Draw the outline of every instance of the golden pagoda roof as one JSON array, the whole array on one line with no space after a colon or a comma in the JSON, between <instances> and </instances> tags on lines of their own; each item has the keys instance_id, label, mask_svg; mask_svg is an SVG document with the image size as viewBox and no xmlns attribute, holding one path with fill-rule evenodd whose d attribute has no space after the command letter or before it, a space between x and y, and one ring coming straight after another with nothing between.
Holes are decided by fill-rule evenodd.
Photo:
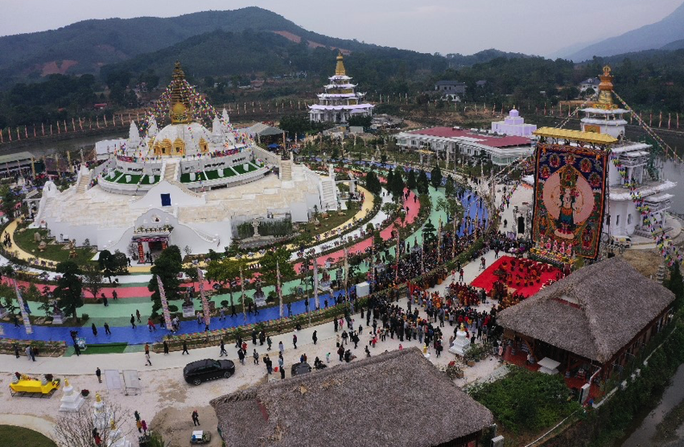
<instances>
[{"instance_id":1,"label":"golden pagoda roof","mask_svg":"<svg viewBox=\"0 0 684 447\"><path fill-rule=\"evenodd\" d=\"M338 76L346 76L346 70L344 66L343 59L343 55L339 52L337 58L337 62L335 71L335 75Z\"/></svg>"},{"instance_id":2,"label":"golden pagoda roof","mask_svg":"<svg viewBox=\"0 0 684 447\"><path fill-rule=\"evenodd\" d=\"M592 132L587 132L574 130L546 127L542 127L533 132L536 136L560 139L597 144L612 144L617 143L617 139L611 135Z\"/></svg>"},{"instance_id":3,"label":"golden pagoda roof","mask_svg":"<svg viewBox=\"0 0 684 447\"><path fill-rule=\"evenodd\" d=\"M169 113L173 124L185 124L189 122L190 113L188 113L189 105L186 98L184 98L183 89L185 82L185 75L182 69L180 62L177 61L173 71L171 85L171 97Z\"/></svg>"},{"instance_id":4,"label":"golden pagoda roof","mask_svg":"<svg viewBox=\"0 0 684 447\"><path fill-rule=\"evenodd\" d=\"M601 81L598 87L599 89L599 95L598 100L593 107L609 110L618 108L613 102L613 82L612 84L613 77L611 74L611 67L607 65L603 67L603 74L599 76Z\"/></svg>"}]
</instances>

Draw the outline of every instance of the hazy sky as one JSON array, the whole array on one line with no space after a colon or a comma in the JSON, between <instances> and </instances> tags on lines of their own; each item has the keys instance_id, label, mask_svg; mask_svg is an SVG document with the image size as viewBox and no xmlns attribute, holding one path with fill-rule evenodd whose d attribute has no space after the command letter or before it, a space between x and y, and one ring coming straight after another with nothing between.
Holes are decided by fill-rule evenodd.
<instances>
[{"instance_id":1,"label":"hazy sky","mask_svg":"<svg viewBox=\"0 0 684 447\"><path fill-rule=\"evenodd\" d=\"M235 9L247 6L258 6L274 11L308 30L331 36L425 52L457 53L468 54L490 48L532 54L549 55L563 48L579 43L591 42L616 35L644 25L656 22L669 14L681 4L682 0L371 0L330 1L326 0L106 0L0 0L3 12L0 16L0 35L14 34L58 28L82 20L97 18L152 16L169 17L198 11Z\"/></svg>"}]
</instances>

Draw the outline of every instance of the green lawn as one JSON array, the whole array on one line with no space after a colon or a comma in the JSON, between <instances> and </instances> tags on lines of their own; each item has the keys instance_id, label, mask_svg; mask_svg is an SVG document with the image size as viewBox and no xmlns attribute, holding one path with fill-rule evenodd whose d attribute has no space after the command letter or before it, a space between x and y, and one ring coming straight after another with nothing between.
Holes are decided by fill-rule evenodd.
<instances>
[{"instance_id":1,"label":"green lawn","mask_svg":"<svg viewBox=\"0 0 684 447\"><path fill-rule=\"evenodd\" d=\"M17 230L14 235L15 244L27 252L38 257L51 260L57 262L61 262L69 260L69 250L64 249L65 245L61 244L52 244L47 239L47 230L43 229L27 229L24 227ZM78 255L77 260L89 260L94 254L93 249L77 248L76 251ZM46 249L42 252L38 249L38 243L34 242L34 236L35 232L39 232L47 243Z\"/></svg>"},{"instance_id":2,"label":"green lawn","mask_svg":"<svg viewBox=\"0 0 684 447\"><path fill-rule=\"evenodd\" d=\"M154 181L150 182L150 178L148 175L124 174L119 175L117 171L116 181L117 183L128 184L138 184L143 176L144 177L141 184L147 185L151 184L155 184L160 181L160 176L153 176L153 180ZM126 175L130 175L131 179L130 181L126 181Z\"/></svg>"},{"instance_id":3,"label":"green lawn","mask_svg":"<svg viewBox=\"0 0 684 447\"><path fill-rule=\"evenodd\" d=\"M108 344L98 344L88 345L86 350L82 350L80 354L104 354L121 353L125 352L127 347L127 343L110 343ZM72 346L67 348L67 352L65 356L75 355L74 351Z\"/></svg>"},{"instance_id":4,"label":"green lawn","mask_svg":"<svg viewBox=\"0 0 684 447\"><path fill-rule=\"evenodd\" d=\"M57 447L57 444L40 433L21 427L5 425L0 425L0 447L13 447L17 446L28 447Z\"/></svg>"},{"instance_id":5,"label":"green lawn","mask_svg":"<svg viewBox=\"0 0 684 447\"><path fill-rule=\"evenodd\" d=\"M243 169L243 164L241 164L233 166L233 169L239 174L245 174L245 173L254 171L258 169L255 165L250 162L249 164L248 162L248 169L246 172L244 168Z\"/></svg>"},{"instance_id":6,"label":"green lawn","mask_svg":"<svg viewBox=\"0 0 684 447\"><path fill-rule=\"evenodd\" d=\"M359 202L351 202L351 207L349 208L340 215L341 211L333 211L328 213L328 218L323 218L320 214L317 218L320 224L321 225L317 227L311 222L300 226L300 228L305 234L309 233L314 234L322 234L350 220L359 210L361 206Z\"/></svg>"}]
</instances>

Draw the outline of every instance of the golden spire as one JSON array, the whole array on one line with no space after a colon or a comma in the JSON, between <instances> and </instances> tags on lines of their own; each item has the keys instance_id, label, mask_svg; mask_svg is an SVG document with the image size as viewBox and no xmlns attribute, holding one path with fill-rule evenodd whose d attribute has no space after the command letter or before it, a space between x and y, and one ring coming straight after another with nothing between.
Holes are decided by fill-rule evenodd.
<instances>
[{"instance_id":1,"label":"golden spire","mask_svg":"<svg viewBox=\"0 0 684 447\"><path fill-rule=\"evenodd\" d=\"M336 76L346 76L346 72L343 61L343 56L341 52L339 52L337 57L337 61L335 73Z\"/></svg>"},{"instance_id":2,"label":"golden spire","mask_svg":"<svg viewBox=\"0 0 684 447\"><path fill-rule=\"evenodd\" d=\"M184 124L189 122L188 113L188 105L184 100L182 92L183 92L183 87L185 83L185 75L181 67L180 62L176 61L174 69L171 84L171 100L169 113L173 124Z\"/></svg>"},{"instance_id":3,"label":"golden spire","mask_svg":"<svg viewBox=\"0 0 684 447\"><path fill-rule=\"evenodd\" d=\"M603 74L599 76L601 81L599 85L599 96L598 101L595 105L596 107L604 109L614 109L618 107L613 103L612 93L613 95L613 82L612 84L613 76L609 73L611 73L611 68L607 65L603 67Z\"/></svg>"}]
</instances>

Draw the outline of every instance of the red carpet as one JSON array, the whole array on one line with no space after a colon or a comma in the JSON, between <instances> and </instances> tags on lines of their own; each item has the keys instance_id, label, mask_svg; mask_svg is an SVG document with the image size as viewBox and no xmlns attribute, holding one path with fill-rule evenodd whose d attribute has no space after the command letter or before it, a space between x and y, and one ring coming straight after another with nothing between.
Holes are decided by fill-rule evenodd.
<instances>
[{"instance_id":1,"label":"red carpet","mask_svg":"<svg viewBox=\"0 0 684 447\"><path fill-rule=\"evenodd\" d=\"M511 273L512 265L512 261L516 264L515 271L512 272L512 279L507 282L507 286L526 297L533 295L541 289L542 285L546 284L550 280L556 280L557 275L561 271L549 264L523 259L518 259L508 256L503 256L497 260L491 265L470 284L473 286L483 288L489 293L495 283L499 278L493 273L501 268L507 272ZM534 275L530 273L530 270L540 271L539 282L535 280L532 284L524 285L524 279ZM522 270L518 267L521 261L527 265Z\"/></svg>"}]
</instances>

